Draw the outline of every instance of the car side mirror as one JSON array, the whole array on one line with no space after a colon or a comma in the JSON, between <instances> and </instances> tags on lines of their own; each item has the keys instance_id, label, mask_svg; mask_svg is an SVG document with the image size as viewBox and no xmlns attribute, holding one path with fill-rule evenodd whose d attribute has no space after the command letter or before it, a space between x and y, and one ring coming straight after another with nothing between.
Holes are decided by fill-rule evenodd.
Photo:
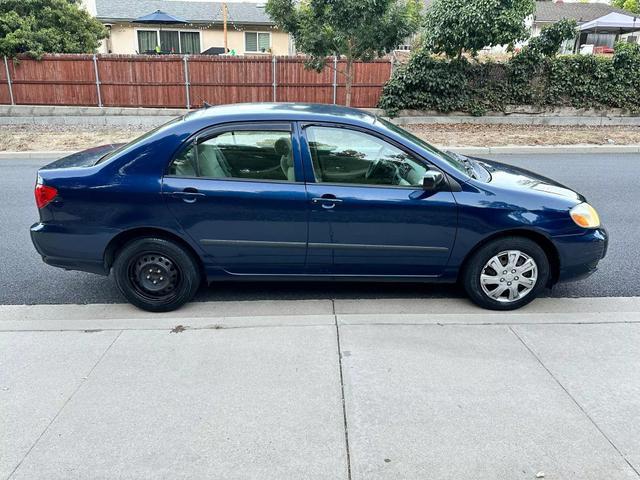
<instances>
[{"instance_id":1,"label":"car side mirror","mask_svg":"<svg viewBox=\"0 0 640 480\"><path fill-rule=\"evenodd\" d=\"M426 172L424 176L422 185L424 190L431 191L435 190L444 183L444 176L442 172L434 170L431 170Z\"/></svg>"}]
</instances>

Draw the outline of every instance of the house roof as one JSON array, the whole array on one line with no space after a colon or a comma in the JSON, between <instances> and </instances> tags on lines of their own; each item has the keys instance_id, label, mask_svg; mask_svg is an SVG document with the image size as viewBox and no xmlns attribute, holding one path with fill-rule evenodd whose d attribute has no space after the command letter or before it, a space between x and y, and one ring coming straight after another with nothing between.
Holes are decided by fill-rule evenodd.
<instances>
[{"instance_id":1,"label":"house roof","mask_svg":"<svg viewBox=\"0 0 640 480\"><path fill-rule=\"evenodd\" d=\"M578 23L582 23L590 21L608 14L612 12L628 13L621 9L616 8L604 3L584 3L580 2L574 3L567 3L548 1L536 1L536 10L534 16L535 22L556 22L562 19L575 19Z\"/></svg>"},{"instance_id":2,"label":"house roof","mask_svg":"<svg viewBox=\"0 0 640 480\"><path fill-rule=\"evenodd\" d=\"M184 19L192 23L222 23L223 19L222 8L223 2L186 1L172 0L96 0L96 16L99 20L115 22L120 21L125 22L161 10L173 16ZM243 3L227 2L228 21L244 24L275 25L264 11L264 3Z\"/></svg>"}]
</instances>

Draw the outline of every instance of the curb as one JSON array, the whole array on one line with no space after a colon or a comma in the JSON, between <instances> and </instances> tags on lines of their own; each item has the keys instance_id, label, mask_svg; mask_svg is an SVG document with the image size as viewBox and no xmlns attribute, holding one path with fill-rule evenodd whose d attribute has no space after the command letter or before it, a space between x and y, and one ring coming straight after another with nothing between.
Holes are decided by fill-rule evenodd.
<instances>
[{"instance_id":1,"label":"curb","mask_svg":"<svg viewBox=\"0 0 640 480\"><path fill-rule=\"evenodd\" d=\"M485 147L457 147L435 146L442 150L451 150L461 154L472 155L515 154L591 154L595 153L610 154L640 154L640 145L554 145L550 146L507 146ZM27 152L0 152L0 160L22 160L26 159L43 160L55 160L71 154L76 153L76 151L31 151Z\"/></svg>"},{"instance_id":2,"label":"curb","mask_svg":"<svg viewBox=\"0 0 640 480\"><path fill-rule=\"evenodd\" d=\"M600 153L604 154L633 153L640 153L640 145L560 145L538 146L506 146L484 147L436 147L445 150L452 150L458 153L469 155L513 154L587 154Z\"/></svg>"},{"instance_id":3,"label":"curb","mask_svg":"<svg viewBox=\"0 0 640 480\"><path fill-rule=\"evenodd\" d=\"M601 323L640 322L640 297L586 297L582 298L541 298L517 311L493 312L481 309L464 298L422 299L350 299L274 300L191 302L176 311L156 314L142 311L128 304L76 304L0 305L0 331L27 329L86 329L88 323L94 328L106 329L135 328L171 328L178 324L199 328L219 326L235 327L244 326L311 325L335 325L336 318L342 324L408 323L415 324L507 324L530 323Z\"/></svg>"}]
</instances>

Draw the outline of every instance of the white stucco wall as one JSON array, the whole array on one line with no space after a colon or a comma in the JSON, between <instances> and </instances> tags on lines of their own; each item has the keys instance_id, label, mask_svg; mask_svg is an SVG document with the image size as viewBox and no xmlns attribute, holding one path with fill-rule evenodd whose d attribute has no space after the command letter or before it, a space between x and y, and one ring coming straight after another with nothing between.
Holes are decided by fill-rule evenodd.
<instances>
[{"instance_id":1,"label":"white stucco wall","mask_svg":"<svg viewBox=\"0 0 640 480\"><path fill-rule=\"evenodd\" d=\"M200 33L200 42L202 51L212 47L224 47L224 41L223 28L217 26L212 28L186 27L166 26L162 27L138 25L128 23L112 24L110 38L104 41L100 51L104 53L109 52L119 54L135 54L138 48L137 30L156 30L161 29L168 30L196 31ZM289 35L283 32L265 27L254 27L246 26L242 32L230 27L227 36L229 50L235 50L237 55L250 54L255 54L255 52L245 52L245 42L244 31L250 31L269 32L271 36L271 50L274 55L290 55L290 46Z\"/></svg>"}]
</instances>

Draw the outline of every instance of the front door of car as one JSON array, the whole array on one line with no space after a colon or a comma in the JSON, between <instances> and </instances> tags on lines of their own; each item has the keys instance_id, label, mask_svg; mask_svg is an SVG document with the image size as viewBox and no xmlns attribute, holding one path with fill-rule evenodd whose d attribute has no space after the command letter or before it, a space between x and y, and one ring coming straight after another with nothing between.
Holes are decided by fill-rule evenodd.
<instances>
[{"instance_id":1,"label":"front door of car","mask_svg":"<svg viewBox=\"0 0 640 480\"><path fill-rule=\"evenodd\" d=\"M295 274L303 272L306 252L308 207L304 182L296 180L302 178L298 143L293 135L291 123L261 123L236 125L214 129L200 136L181 149L172 161L163 179L163 196L170 210L187 233L207 253L207 266L214 271L218 269L237 274Z\"/></svg>"},{"instance_id":2,"label":"front door of car","mask_svg":"<svg viewBox=\"0 0 640 480\"><path fill-rule=\"evenodd\" d=\"M310 271L340 275L353 275L438 276L446 265L455 237L457 225L457 207L452 193L446 185L435 191L425 191L422 185L426 171L434 168L422 160L384 139L368 131L328 125L308 125L303 128L305 167L313 171L313 178L308 177L307 192L310 205L309 244L307 262Z\"/></svg>"}]
</instances>

